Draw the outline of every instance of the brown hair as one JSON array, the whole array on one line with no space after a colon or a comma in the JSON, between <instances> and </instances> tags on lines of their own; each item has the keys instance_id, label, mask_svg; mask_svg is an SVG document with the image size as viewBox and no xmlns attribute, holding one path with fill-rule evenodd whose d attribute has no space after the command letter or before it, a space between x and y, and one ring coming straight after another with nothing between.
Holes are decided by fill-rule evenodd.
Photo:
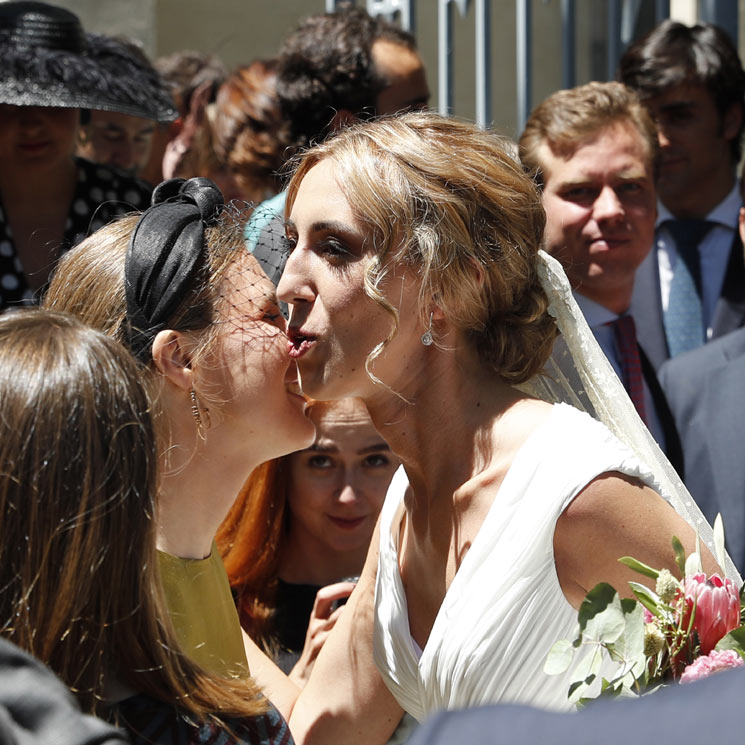
<instances>
[{"instance_id":1,"label":"brown hair","mask_svg":"<svg viewBox=\"0 0 745 745\"><path fill-rule=\"evenodd\" d=\"M140 214L132 214L104 226L63 256L58 264L42 303L44 308L71 313L89 325L125 344L126 340L126 307L124 274L126 253L130 238L140 218ZM226 210L220 218L218 224L205 230L206 264L203 271L198 272L190 289L168 323L168 329L198 332L198 342L193 359L197 362L204 359L217 345L218 318L222 307L222 297L228 271L237 261L246 260L242 233L243 220ZM151 360L149 365L151 392L155 398L157 377ZM199 390L200 397L208 404L219 406L219 401L211 399L210 392Z\"/></svg>"},{"instance_id":2,"label":"brown hair","mask_svg":"<svg viewBox=\"0 0 745 745\"><path fill-rule=\"evenodd\" d=\"M0 547L0 628L3 635L50 666L75 693L85 711L98 714L106 712L105 687L113 678L159 700L170 702L199 717L252 716L267 709L259 690L247 681L218 678L205 672L181 654L160 593L155 552L154 518L157 471L154 435L147 396L137 364L120 344L64 314L36 310L8 314L0 319L0 513L4 532Z\"/></svg>"},{"instance_id":3,"label":"brown hair","mask_svg":"<svg viewBox=\"0 0 745 745\"><path fill-rule=\"evenodd\" d=\"M231 172L246 201L259 202L279 192L281 188L281 179L278 172L286 159L289 136L288 125L282 116L276 91L277 69L277 60L257 60L247 66L238 68L226 80L218 91L212 125L215 155L222 166Z\"/></svg>"},{"instance_id":4,"label":"brown hair","mask_svg":"<svg viewBox=\"0 0 745 745\"><path fill-rule=\"evenodd\" d=\"M367 294L388 310L394 321L388 340L370 354L368 365L397 331L397 313L377 289L392 261L417 268L421 281L419 304L423 324L425 311L434 301L448 319L468 335L483 360L508 382L521 383L540 371L550 354L557 329L547 312L548 302L537 275L536 256L541 245L545 220L539 191L511 155L505 139L468 123L420 111L348 128L304 154L287 189L287 212L291 211L301 180L315 164L328 158L334 165L336 177L358 219L370 229L374 256L364 281Z\"/></svg>"},{"instance_id":5,"label":"brown hair","mask_svg":"<svg viewBox=\"0 0 745 745\"><path fill-rule=\"evenodd\" d=\"M532 111L519 141L520 158L524 166L542 186L544 182L543 165L540 155L541 146L545 144L558 156L569 157L581 146L609 127L622 124L636 128L654 171L657 164L659 148L656 127L642 103L632 90L618 82L592 82L585 85L557 92L548 97Z\"/></svg>"},{"instance_id":6,"label":"brown hair","mask_svg":"<svg viewBox=\"0 0 745 745\"><path fill-rule=\"evenodd\" d=\"M738 106L743 115L739 131L730 144L733 164L740 160L743 132L745 128L745 73L735 44L726 31L713 24L686 25L668 18L629 47L621 58L617 78L636 91L645 100L658 96L674 86L688 84L704 86L712 97L721 118L734 106Z\"/></svg>"}]
</instances>

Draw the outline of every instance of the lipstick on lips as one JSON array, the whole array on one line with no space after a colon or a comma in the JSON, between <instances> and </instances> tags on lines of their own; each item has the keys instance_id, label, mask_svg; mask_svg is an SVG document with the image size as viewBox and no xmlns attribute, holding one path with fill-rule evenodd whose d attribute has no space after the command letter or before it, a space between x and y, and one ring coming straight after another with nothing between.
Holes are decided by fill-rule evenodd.
<instances>
[{"instance_id":1,"label":"lipstick on lips","mask_svg":"<svg viewBox=\"0 0 745 745\"><path fill-rule=\"evenodd\" d=\"M329 518L337 527L348 530L352 530L362 524L365 520L365 516L354 518L348 518L336 517L329 515Z\"/></svg>"}]
</instances>

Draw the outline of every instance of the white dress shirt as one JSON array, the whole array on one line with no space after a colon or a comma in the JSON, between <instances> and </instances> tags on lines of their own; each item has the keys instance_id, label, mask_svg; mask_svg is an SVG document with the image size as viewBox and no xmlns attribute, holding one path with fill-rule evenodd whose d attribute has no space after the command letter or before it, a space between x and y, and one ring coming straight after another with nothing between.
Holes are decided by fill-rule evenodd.
<instances>
[{"instance_id":1,"label":"white dress shirt","mask_svg":"<svg viewBox=\"0 0 745 745\"><path fill-rule=\"evenodd\" d=\"M575 292L574 297L601 349L608 359L623 385L623 374L620 353L617 344L613 327L605 324L615 321L619 315L599 304L580 294ZM645 414L647 427L658 444L664 449L666 444L663 429L656 411L656 407L646 380L642 375Z\"/></svg>"},{"instance_id":2,"label":"white dress shirt","mask_svg":"<svg viewBox=\"0 0 745 745\"><path fill-rule=\"evenodd\" d=\"M729 259L730 251L738 226L738 215L742 202L737 182L730 193L704 218L717 224L705 235L699 246L702 287L702 304L703 322L706 329L707 338L711 338L716 307L721 291ZM670 232L664 225L664 221L676 218L658 201L658 214L655 237L658 261L663 312L667 310L672 279L678 259L678 254L674 240Z\"/></svg>"}]
</instances>

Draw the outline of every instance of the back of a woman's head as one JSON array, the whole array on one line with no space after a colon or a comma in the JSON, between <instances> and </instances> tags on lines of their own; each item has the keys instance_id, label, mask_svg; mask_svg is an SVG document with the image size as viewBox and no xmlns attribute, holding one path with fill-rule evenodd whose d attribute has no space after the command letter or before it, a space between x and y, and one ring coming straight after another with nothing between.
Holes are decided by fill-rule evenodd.
<instances>
[{"instance_id":1,"label":"back of a woman's head","mask_svg":"<svg viewBox=\"0 0 745 745\"><path fill-rule=\"evenodd\" d=\"M469 336L484 361L506 380L519 384L541 370L552 348L556 328L547 312L548 302L538 280L536 256L542 242L545 218L538 189L516 160L514 145L502 137L462 121L427 113L413 113L350 127L308 151L300 161L288 188L287 211L291 210L301 179L316 163L328 158L333 164L336 177L358 219L370 229L374 258L367 275L367 293L382 301L377 287L392 260L417 269L421 280L420 313L436 304L448 319Z\"/></svg>"},{"instance_id":2,"label":"back of a woman's head","mask_svg":"<svg viewBox=\"0 0 745 745\"><path fill-rule=\"evenodd\" d=\"M285 160L289 141L288 125L281 112L276 90L277 60L257 60L249 65L236 69L225 81L218 92L212 124L215 154L221 165L231 171L245 201L261 201L279 192L282 186L279 171Z\"/></svg>"},{"instance_id":3,"label":"back of a woman's head","mask_svg":"<svg viewBox=\"0 0 745 745\"><path fill-rule=\"evenodd\" d=\"M124 612L133 613L140 603L142 567L154 542L152 524L156 478L155 444L147 397L135 362L124 348L104 335L63 314L40 311L23 311L0 317L0 515L3 537L0 543L0 632L50 665L91 709L105 668L116 669L116 656L103 640L111 633L105 629Z\"/></svg>"}]
</instances>

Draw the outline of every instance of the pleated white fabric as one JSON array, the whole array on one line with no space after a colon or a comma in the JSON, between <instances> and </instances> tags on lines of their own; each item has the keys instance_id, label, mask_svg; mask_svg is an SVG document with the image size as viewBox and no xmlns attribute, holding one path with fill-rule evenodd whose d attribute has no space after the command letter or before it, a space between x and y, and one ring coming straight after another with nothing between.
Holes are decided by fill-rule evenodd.
<instances>
[{"instance_id":1,"label":"pleated white fabric","mask_svg":"<svg viewBox=\"0 0 745 745\"><path fill-rule=\"evenodd\" d=\"M551 646L560 638L574 638L578 616L563 594L554 568L553 539L557 519L575 496L593 479L604 472L616 471L638 478L666 497L653 476L632 451L615 438L604 425L567 404L556 404L549 418L531 434L517 454L480 529L446 593L425 648L421 653L410 634L406 599L398 564L399 529L408 481L402 468L394 477L381 514L380 553L375 595L376 617L374 637L374 659L388 687L405 710L420 721L433 712L501 702L525 703L556 710L571 709L567 696L571 675L547 676L542 669ZM601 673L608 677L613 665L607 662Z\"/></svg>"}]
</instances>

